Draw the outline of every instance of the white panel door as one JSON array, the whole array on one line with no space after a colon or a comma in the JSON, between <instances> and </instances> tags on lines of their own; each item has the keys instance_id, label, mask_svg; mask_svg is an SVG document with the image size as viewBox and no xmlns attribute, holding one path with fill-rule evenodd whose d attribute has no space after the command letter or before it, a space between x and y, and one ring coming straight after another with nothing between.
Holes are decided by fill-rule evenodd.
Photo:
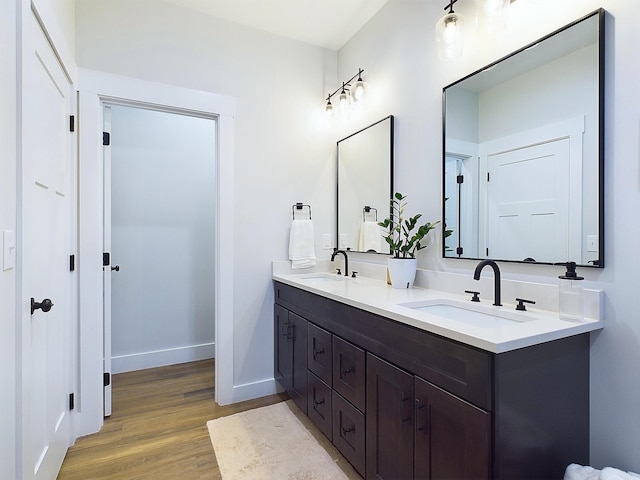
<instances>
[{"instance_id":1,"label":"white panel door","mask_svg":"<svg viewBox=\"0 0 640 480\"><path fill-rule=\"evenodd\" d=\"M72 202L74 186L72 182L72 135L68 129L72 105L72 86L34 15L25 19L23 54L22 134L21 256L22 277L21 286L22 313L23 479L55 479L71 439L71 421L69 398L71 392L72 276L69 265L72 243ZM54 304L47 313L42 308L31 312L32 299L39 304L48 298Z\"/></svg>"},{"instance_id":2,"label":"white panel door","mask_svg":"<svg viewBox=\"0 0 640 480\"><path fill-rule=\"evenodd\" d=\"M568 259L569 223L569 175L570 171L569 152L570 143L568 137L537 145L529 146L488 156L489 179L487 189L487 203L488 225L487 239L488 257L493 258L516 260L523 260L530 258L541 261L549 259Z\"/></svg>"}]
</instances>

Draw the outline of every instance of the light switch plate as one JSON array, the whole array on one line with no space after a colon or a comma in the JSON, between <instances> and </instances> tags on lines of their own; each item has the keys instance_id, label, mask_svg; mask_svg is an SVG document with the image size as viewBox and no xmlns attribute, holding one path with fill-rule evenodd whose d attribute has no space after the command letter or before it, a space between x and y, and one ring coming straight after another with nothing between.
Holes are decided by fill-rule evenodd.
<instances>
[{"instance_id":1,"label":"light switch plate","mask_svg":"<svg viewBox=\"0 0 640 480\"><path fill-rule=\"evenodd\" d=\"M326 233L322 235L322 246L323 250L331 250L331 238L330 234Z\"/></svg>"},{"instance_id":2,"label":"light switch plate","mask_svg":"<svg viewBox=\"0 0 640 480\"><path fill-rule=\"evenodd\" d=\"M598 243L598 239L597 235L588 235L587 238L587 252L597 252Z\"/></svg>"},{"instance_id":3,"label":"light switch plate","mask_svg":"<svg viewBox=\"0 0 640 480\"><path fill-rule=\"evenodd\" d=\"M3 245L2 249L3 253L3 271L6 271L15 268L16 249L15 240L15 231L4 230L2 235L3 239Z\"/></svg>"}]
</instances>

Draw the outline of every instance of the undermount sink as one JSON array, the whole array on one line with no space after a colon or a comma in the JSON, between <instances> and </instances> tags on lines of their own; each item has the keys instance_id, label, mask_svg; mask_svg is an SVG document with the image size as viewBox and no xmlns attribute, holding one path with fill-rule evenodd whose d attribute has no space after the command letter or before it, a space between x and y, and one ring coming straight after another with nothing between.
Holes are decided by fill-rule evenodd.
<instances>
[{"instance_id":1,"label":"undermount sink","mask_svg":"<svg viewBox=\"0 0 640 480\"><path fill-rule=\"evenodd\" d=\"M476 304L448 299L435 299L431 300L405 303L398 304L400 306L414 310L483 328L492 328L512 325L533 320L535 318L516 311L511 311L501 307L483 304Z\"/></svg>"},{"instance_id":2,"label":"undermount sink","mask_svg":"<svg viewBox=\"0 0 640 480\"><path fill-rule=\"evenodd\" d=\"M331 282L344 281L347 277L333 273L314 273L302 274L298 275L299 279L315 283L322 283Z\"/></svg>"}]
</instances>

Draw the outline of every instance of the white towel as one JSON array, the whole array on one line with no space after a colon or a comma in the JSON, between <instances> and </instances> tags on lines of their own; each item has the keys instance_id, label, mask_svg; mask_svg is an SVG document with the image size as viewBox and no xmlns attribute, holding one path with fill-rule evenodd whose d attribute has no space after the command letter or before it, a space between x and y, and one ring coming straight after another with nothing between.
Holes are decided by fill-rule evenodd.
<instances>
[{"instance_id":1,"label":"white towel","mask_svg":"<svg viewBox=\"0 0 640 480\"><path fill-rule=\"evenodd\" d=\"M570 464L566 469L564 477L564 480L634 480L640 477L640 475L630 472L626 472L610 467L606 467L602 470L597 470L590 466L583 466L576 464Z\"/></svg>"},{"instance_id":2,"label":"white towel","mask_svg":"<svg viewBox=\"0 0 640 480\"><path fill-rule=\"evenodd\" d=\"M372 251L377 252L381 252L381 233L380 226L375 221L363 221L360 231L359 244L359 251L364 252Z\"/></svg>"},{"instance_id":3,"label":"white towel","mask_svg":"<svg viewBox=\"0 0 640 480\"><path fill-rule=\"evenodd\" d=\"M600 476L600 471L595 469L590 466L583 466L576 464L570 464L566 469L564 477L564 480L598 480Z\"/></svg>"},{"instance_id":4,"label":"white towel","mask_svg":"<svg viewBox=\"0 0 640 480\"><path fill-rule=\"evenodd\" d=\"M639 477L637 475L631 472L625 472L615 468L609 467L605 467L602 471L600 477L601 480L633 480Z\"/></svg>"},{"instance_id":5,"label":"white towel","mask_svg":"<svg viewBox=\"0 0 640 480\"><path fill-rule=\"evenodd\" d=\"M309 219L294 219L291 226L289 250L289 258L292 262L292 269L310 268L316 265L315 244L313 222Z\"/></svg>"}]
</instances>

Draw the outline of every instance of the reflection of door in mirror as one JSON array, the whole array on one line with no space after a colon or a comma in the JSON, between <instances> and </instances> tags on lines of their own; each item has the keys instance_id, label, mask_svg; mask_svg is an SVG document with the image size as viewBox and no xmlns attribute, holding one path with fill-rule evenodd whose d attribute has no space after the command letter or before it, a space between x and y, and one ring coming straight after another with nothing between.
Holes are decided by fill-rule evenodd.
<instances>
[{"instance_id":1,"label":"reflection of door in mirror","mask_svg":"<svg viewBox=\"0 0 640 480\"><path fill-rule=\"evenodd\" d=\"M489 156L488 161L488 169L489 173L486 184L487 212L488 220L486 254L497 258L518 259L525 261L533 261L537 258L577 258L569 253L569 197L569 139L561 139L541 145L535 145Z\"/></svg>"},{"instance_id":2,"label":"reflection of door in mirror","mask_svg":"<svg viewBox=\"0 0 640 480\"><path fill-rule=\"evenodd\" d=\"M389 216L389 202L392 195L393 183L393 116L389 116L337 142L338 154L338 175L337 244L340 249L360 252L389 254L389 249L382 237L382 230L376 223Z\"/></svg>"}]
</instances>

